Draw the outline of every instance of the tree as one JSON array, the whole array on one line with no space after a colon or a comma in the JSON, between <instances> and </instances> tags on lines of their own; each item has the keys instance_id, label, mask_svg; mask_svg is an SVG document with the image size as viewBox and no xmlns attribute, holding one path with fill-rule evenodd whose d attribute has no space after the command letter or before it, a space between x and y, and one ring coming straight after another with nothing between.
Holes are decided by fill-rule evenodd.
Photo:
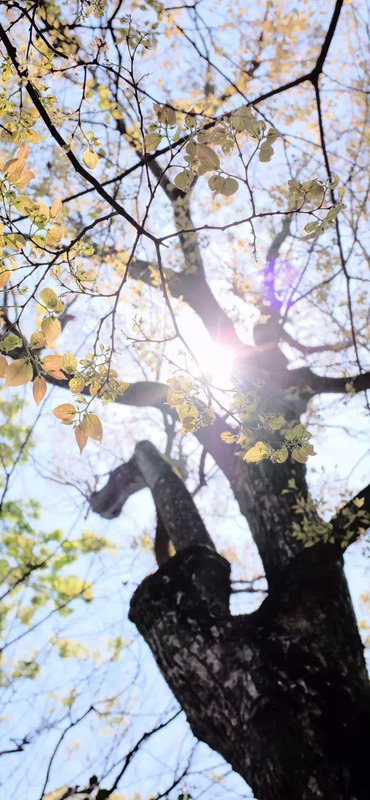
<instances>
[{"instance_id":1,"label":"tree","mask_svg":"<svg viewBox=\"0 0 370 800\"><path fill-rule=\"evenodd\" d=\"M166 8L160 1L135 4L86 0L67 10L52 2L7 2L0 32L4 55L2 70L2 209L4 259L0 280L5 293L1 367L8 388L32 384L36 405L43 401L50 383L70 392L54 410L55 416L74 434L81 454L89 440L102 441L102 407L111 403L141 409L154 408L163 422L163 450L139 436L132 458L112 470L104 486L90 494L91 509L107 519L118 516L131 493L150 488L157 514L156 553L160 569L141 583L132 600L130 615L150 649L197 737L223 756L248 783L259 800L286 799L365 800L369 793L366 744L369 725L369 692L363 652L343 568L343 552L366 530L370 508L369 485L350 498L328 520L310 494L306 464L315 454L310 427L328 424L329 411L317 398L334 395L351 414L370 387L364 229L368 182L363 148L368 113L365 83L363 8L337 0L324 17L314 4L266 3L246 9L221 3L216 9L200 2ZM257 546L268 585L268 596L254 613L235 617L229 611L230 573L228 561L220 555L179 472L184 433L200 444L198 489L207 485L205 462L208 455L228 481ZM202 363L202 349L184 322L187 306L199 317L213 342L220 342L221 379L213 365ZM61 796L112 797L120 778L105 788L94 774L89 786L63 788ZM54 580L55 603L89 592L84 582L69 592ZM125 371L134 366L141 380L128 380ZM17 581L25 581L31 567L26 564ZM233 358L232 383L226 371Z\"/></svg>"}]
</instances>

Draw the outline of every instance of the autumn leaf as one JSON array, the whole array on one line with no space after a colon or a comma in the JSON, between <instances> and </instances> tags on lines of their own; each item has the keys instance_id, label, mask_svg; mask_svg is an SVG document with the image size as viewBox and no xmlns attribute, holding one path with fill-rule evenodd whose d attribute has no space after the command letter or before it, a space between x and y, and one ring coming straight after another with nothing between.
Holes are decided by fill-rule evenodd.
<instances>
[{"instance_id":1,"label":"autumn leaf","mask_svg":"<svg viewBox=\"0 0 370 800\"><path fill-rule=\"evenodd\" d=\"M69 381L69 387L73 394L74 393L79 393L83 390L85 383L85 382L82 376L76 376Z\"/></svg>"},{"instance_id":2,"label":"autumn leaf","mask_svg":"<svg viewBox=\"0 0 370 800\"><path fill-rule=\"evenodd\" d=\"M21 178L22 173L25 166L25 160L21 158L17 158L13 159L9 159L4 166L4 173L6 178L10 183L14 183Z\"/></svg>"},{"instance_id":3,"label":"autumn leaf","mask_svg":"<svg viewBox=\"0 0 370 800\"><path fill-rule=\"evenodd\" d=\"M61 366L64 371L69 374L73 374L77 369L78 363L76 358L71 351L67 351L63 356Z\"/></svg>"},{"instance_id":4,"label":"autumn leaf","mask_svg":"<svg viewBox=\"0 0 370 800\"><path fill-rule=\"evenodd\" d=\"M64 424L68 425L71 424L76 414L76 409L74 405L69 403L65 403L56 407L53 411L54 415Z\"/></svg>"},{"instance_id":5,"label":"autumn leaf","mask_svg":"<svg viewBox=\"0 0 370 800\"><path fill-rule=\"evenodd\" d=\"M26 160L29 154L29 146L27 142L26 144L19 148L16 154L16 158Z\"/></svg>"},{"instance_id":6,"label":"autumn leaf","mask_svg":"<svg viewBox=\"0 0 370 800\"><path fill-rule=\"evenodd\" d=\"M151 134L147 134L144 138L145 148L147 152L153 152L157 150L159 144L160 144L162 137L160 134L156 133L149 133Z\"/></svg>"},{"instance_id":7,"label":"autumn leaf","mask_svg":"<svg viewBox=\"0 0 370 800\"><path fill-rule=\"evenodd\" d=\"M196 144L196 157L198 158L201 168L198 172L199 174L203 174L208 171L220 168L220 163L218 155L207 145L203 144Z\"/></svg>"},{"instance_id":8,"label":"autumn leaf","mask_svg":"<svg viewBox=\"0 0 370 800\"><path fill-rule=\"evenodd\" d=\"M39 293L39 297L41 301L44 305L49 306L51 302L52 303L57 302L57 297L56 292L52 289L48 287L43 288Z\"/></svg>"},{"instance_id":9,"label":"autumn leaf","mask_svg":"<svg viewBox=\"0 0 370 800\"><path fill-rule=\"evenodd\" d=\"M87 437L100 442L102 441L103 431L101 422L98 416L92 413L88 413L83 419L80 427L82 431Z\"/></svg>"},{"instance_id":10,"label":"autumn leaf","mask_svg":"<svg viewBox=\"0 0 370 800\"><path fill-rule=\"evenodd\" d=\"M79 448L81 455L86 445L88 440L88 436L84 432L81 427L81 425L77 425L74 429L75 436L77 444Z\"/></svg>"},{"instance_id":11,"label":"autumn leaf","mask_svg":"<svg viewBox=\"0 0 370 800\"><path fill-rule=\"evenodd\" d=\"M270 450L269 446L263 442L259 441L251 448L245 453L244 460L248 463L255 463L259 462L269 456Z\"/></svg>"},{"instance_id":12,"label":"autumn leaf","mask_svg":"<svg viewBox=\"0 0 370 800\"><path fill-rule=\"evenodd\" d=\"M57 247L60 242L62 236L62 232L60 228L56 226L54 226L47 231L45 238L45 242L48 246L53 247Z\"/></svg>"},{"instance_id":13,"label":"autumn leaf","mask_svg":"<svg viewBox=\"0 0 370 800\"><path fill-rule=\"evenodd\" d=\"M5 386L17 386L25 384L32 380L33 374L33 366L27 358L23 358L13 361L7 368L5 374Z\"/></svg>"},{"instance_id":14,"label":"autumn leaf","mask_svg":"<svg viewBox=\"0 0 370 800\"><path fill-rule=\"evenodd\" d=\"M7 359L4 356L0 355L0 377L4 379L5 375L8 365Z\"/></svg>"},{"instance_id":15,"label":"autumn leaf","mask_svg":"<svg viewBox=\"0 0 370 800\"><path fill-rule=\"evenodd\" d=\"M284 463L288 458L289 453L287 448L285 445L275 451L271 457L271 460L276 463Z\"/></svg>"},{"instance_id":16,"label":"autumn leaf","mask_svg":"<svg viewBox=\"0 0 370 800\"><path fill-rule=\"evenodd\" d=\"M226 443L231 444L235 442L237 437L230 432L229 431L225 431L220 434L220 439Z\"/></svg>"},{"instance_id":17,"label":"autumn leaf","mask_svg":"<svg viewBox=\"0 0 370 800\"><path fill-rule=\"evenodd\" d=\"M0 270L0 289L2 289L10 279L11 277L11 273L9 269L5 268L1 269Z\"/></svg>"},{"instance_id":18,"label":"autumn leaf","mask_svg":"<svg viewBox=\"0 0 370 800\"><path fill-rule=\"evenodd\" d=\"M30 345L31 349L39 349L46 346L47 342L44 333L41 331L37 331L33 333L32 332L30 339Z\"/></svg>"},{"instance_id":19,"label":"autumn leaf","mask_svg":"<svg viewBox=\"0 0 370 800\"><path fill-rule=\"evenodd\" d=\"M85 164L89 169L93 169L97 166L99 159L97 153L92 150L88 149L83 152L82 157Z\"/></svg>"},{"instance_id":20,"label":"autumn leaf","mask_svg":"<svg viewBox=\"0 0 370 800\"><path fill-rule=\"evenodd\" d=\"M36 405L39 406L39 405L46 393L47 389L47 385L45 379L41 376L37 376L33 382L33 394Z\"/></svg>"},{"instance_id":21,"label":"autumn leaf","mask_svg":"<svg viewBox=\"0 0 370 800\"><path fill-rule=\"evenodd\" d=\"M57 339L61 332L61 325L58 319L54 317L48 317L42 321L41 326L42 331L48 344L53 344L56 339Z\"/></svg>"},{"instance_id":22,"label":"autumn leaf","mask_svg":"<svg viewBox=\"0 0 370 800\"><path fill-rule=\"evenodd\" d=\"M50 211L50 215L53 219L54 218L59 214L62 208L62 202L60 198L58 198L53 201Z\"/></svg>"},{"instance_id":23,"label":"autumn leaf","mask_svg":"<svg viewBox=\"0 0 370 800\"><path fill-rule=\"evenodd\" d=\"M45 372L52 374L59 372L62 378L65 378L64 374L59 371L62 369L62 357L58 355L50 355L44 357L41 362L41 364Z\"/></svg>"}]
</instances>

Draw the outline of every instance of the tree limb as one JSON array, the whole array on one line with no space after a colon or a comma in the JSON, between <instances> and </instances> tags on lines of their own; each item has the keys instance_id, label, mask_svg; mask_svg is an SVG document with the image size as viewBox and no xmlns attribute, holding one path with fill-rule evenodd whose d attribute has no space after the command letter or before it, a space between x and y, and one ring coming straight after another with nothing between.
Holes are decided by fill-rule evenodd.
<instances>
[{"instance_id":1,"label":"tree limb","mask_svg":"<svg viewBox=\"0 0 370 800\"><path fill-rule=\"evenodd\" d=\"M331 351L332 352L339 352L348 349L353 346L353 342L349 341L341 343L317 345L310 346L299 342L290 335L286 330L282 329L281 332L281 336L283 340L303 354L308 355Z\"/></svg>"},{"instance_id":2,"label":"tree limb","mask_svg":"<svg viewBox=\"0 0 370 800\"><path fill-rule=\"evenodd\" d=\"M124 504L130 495L146 486L151 490L161 523L177 551L194 544L215 548L191 496L182 480L175 474L170 465L149 440L137 443L134 455L127 463L120 466L112 472L105 487L92 495L90 502L92 510L105 518L112 518L118 516Z\"/></svg>"},{"instance_id":3,"label":"tree limb","mask_svg":"<svg viewBox=\"0 0 370 800\"><path fill-rule=\"evenodd\" d=\"M370 372L364 372L355 376L342 377L318 376L309 369L303 368L300 370L292 370L291 374L293 378L292 385L296 385L294 380L294 376L298 377L300 374L304 380L304 371L306 374L306 379L311 397L317 394L345 394L349 395L358 393L366 390L370 388Z\"/></svg>"}]
</instances>

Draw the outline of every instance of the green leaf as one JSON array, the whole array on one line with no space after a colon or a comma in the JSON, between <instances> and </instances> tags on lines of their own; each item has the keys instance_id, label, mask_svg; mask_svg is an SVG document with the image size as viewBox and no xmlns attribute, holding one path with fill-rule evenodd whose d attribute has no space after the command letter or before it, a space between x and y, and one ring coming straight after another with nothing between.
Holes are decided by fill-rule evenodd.
<instances>
[{"instance_id":1,"label":"green leaf","mask_svg":"<svg viewBox=\"0 0 370 800\"><path fill-rule=\"evenodd\" d=\"M175 185L182 191L186 191L192 183L194 176L190 169L186 169L181 172L177 174L174 180Z\"/></svg>"}]
</instances>

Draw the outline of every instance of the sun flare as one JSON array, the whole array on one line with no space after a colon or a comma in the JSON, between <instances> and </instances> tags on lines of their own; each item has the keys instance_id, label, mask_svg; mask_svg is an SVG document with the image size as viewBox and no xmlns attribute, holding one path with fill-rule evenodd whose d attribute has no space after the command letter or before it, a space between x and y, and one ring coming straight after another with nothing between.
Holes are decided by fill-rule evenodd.
<instances>
[{"instance_id":1,"label":"sun flare","mask_svg":"<svg viewBox=\"0 0 370 800\"><path fill-rule=\"evenodd\" d=\"M191 367L194 377L205 376L210 383L215 387L221 390L225 390L230 389L233 383L232 377L234 369L235 355L231 347L220 342L213 340L208 332L192 316L187 319L185 313L181 323L181 331L186 342L194 355L196 362Z\"/></svg>"},{"instance_id":2,"label":"sun flare","mask_svg":"<svg viewBox=\"0 0 370 800\"><path fill-rule=\"evenodd\" d=\"M197 359L199 367L211 384L215 385L218 389L229 389L232 384L232 376L234 365L234 355L231 348L220 343L210 340L198 342L195 348L194 353Z\"/></svg>"}]
</instances>

